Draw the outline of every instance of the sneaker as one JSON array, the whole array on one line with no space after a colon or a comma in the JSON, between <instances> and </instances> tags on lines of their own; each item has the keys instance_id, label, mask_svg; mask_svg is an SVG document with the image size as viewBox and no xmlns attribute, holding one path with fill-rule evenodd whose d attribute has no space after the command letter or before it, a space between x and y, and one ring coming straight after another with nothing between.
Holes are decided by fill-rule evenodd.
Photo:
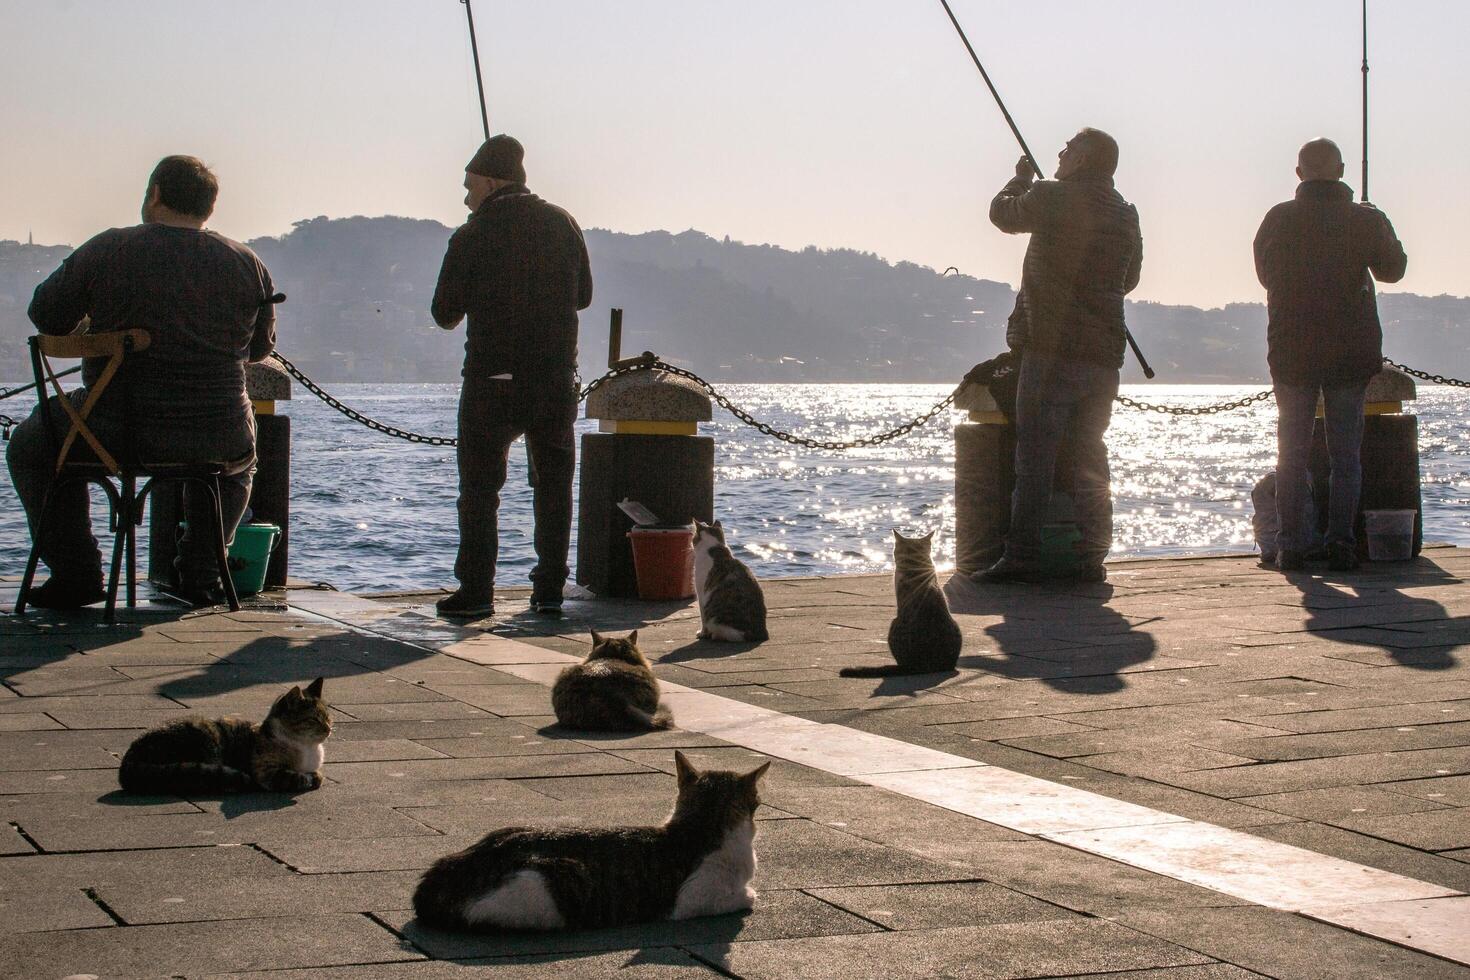
<instances>
[{"instance_id":1,"label":"sneaker","mask_svg":"<svg viewBox=\"0 0 1470 980\"><path fill-rule=\"evenodd\" d=\"M1107 582L1107 570L1101 562L1085 566L1069 577L1069 581L1085 584L1098 584Z\"/></svg>"},{"instance_id":2,"label":"sneaker","mask_svg":"<svg viewBox=\"0 0 1470 980\"><path fill-rule=\"evenodd\" d=\"M205 585L197 585L189 586L181 585L159 588L164 598L177 602L191 609L203 609L227 604L227 598L221 585L218 581Z\"/></svg>"},{"instance_id":3,"label":"sneaker","mask_svg":"<svg viewBox=\"0 0 1470 980\"><path fill-rule=\"evenodd\" d=\"M563 607L563 600L560 596L556 597L533 598L530 603L530 608L532 612L552 617L558 617L562 615Z\"/></svg>"},{"instance_id":4,"label":"sneaker","mask_svg":"<svg viewBox=\"0 0 1470 980\"><path fill-rule=\"evenodd\" d=\"M1282 550L1277 557L1276 567L1280 572L1303 571L1306 566L1306 560L1302 553L1289 550Z\"/></svg>"},{"instance_id":5,"label":"sneaker","mask_svg":"<svg viewBox=\"0 0 1470 980\"><path fill-rule=\"evenodd\" d=\"M95 581L90 579L68 580L53 576L39 586L32 586L27 597L27 605L40 609L59 610L76 610L106 599L106 591L99 576Z\"/></svg>"},{"instance_id":6,"label":"sneaker","mask_svg":"<svg viewBox=\"0 0 1470 980\"><path fill-rule=\"evenodd\" d=\"M988 568L975 572L971 577L972 581L980 583L1038 583L1043 581L1045 577L1042 571L1035 566L1024 564L1007 557L1003 557Z\"/></svg>"},{"instance_id":7,"label":"sneaker","mask_svg":"<svg viewBox=\"0 0 1470 980\"><path fill-rule=\"evenodd\" d=\"M1357 570L1360 566L1360 562L1354 546L1339 542L1329 546L1328 566L1330 570L1340 572Z\"/></svg>"},{"instance_id":8,"label":"sneaker","mask_svg":"<svg viewBox=\"0 0 1470 980\"><path fill-rule=\"evenodd\" d=\"M440 616L460 618L479 618L494 615L493 598L477 596L462 589L437 601L435 608Z\"/></svg>"}]
</instances>

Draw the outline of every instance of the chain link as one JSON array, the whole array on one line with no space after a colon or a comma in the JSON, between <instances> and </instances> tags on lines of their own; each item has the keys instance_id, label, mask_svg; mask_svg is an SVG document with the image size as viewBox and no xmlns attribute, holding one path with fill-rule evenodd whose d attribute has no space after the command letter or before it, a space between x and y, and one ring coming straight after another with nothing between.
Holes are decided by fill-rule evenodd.
<instances>
[{"instance_id":1,"label":"chain link","mask_svg":"<svg viewBox=\"0 0 1470 980\"><path fill-rule=\"evenodd\" d=\"M761 433L791 445L823 451L837 451L878 446L902 437L925 425L952 406L959 392L958 388L927 411L885 432L846 441L819 440L784 431L757 419L704 379L692 371L655 359L613 369L580 389L578 396L579 403L611 379L637 371L657 370L692 381L722 408L731 413L737 420ZM458 447L456 437L426 435L383 423L358 412L331 395L279 352L271 354L294 379L324 403L351 420L382 434L414 443L440 447ZM1172 406L1136 400L1120 394L1115 401L1127 408L1179 417L1208 416L1236 410L1271 399L1274 393L1270 388L1248 396L1212 406ZM1470 388L1469 382L1413 369L1385 357L1383 362L1413 376L1435 384ZM0 414L0 439L7 440L17 420ZM16 394L20 390L7 390L0 398Z\"/></svg>"},{"instance_id":2,"label":"chain link","mask_svg":"<svg viewBox=\"0 0 1470 980\"><path fill-rule=\"evenodd\" d=\"M1470 381L1451 378L1414 369L1398 363L1384 356L1384 363L1419 379L1438 385L1443 385L1455 387L1470 388Z\"/></svg>"},{"instance_id":3,"label":"chain link","mask_svg":"<svg viewBox=\"0 0 1470 980\"><path fill-rule=\"evenodd\" d=\"M952 405L958 393L958 389L926 412L886 432L843 442L811 439L778 429L755 418L695 373L660 360L653 360L617 368L595 379L579 392L578 401L584 401L593 392L611 379L637 371L656 370L692 380L713 400L743 423L766 435L792 445L829 451L872 447L897 439L926 424ZM424 435L385 424L356 411L329 394L285 357L277 353L272 355L292 377L323 402L348 418L380 433L411 442L436 446L457 447L458 439L451 437Z\"/></svg>"},{"instance_id":4,"label":"chain link","mask_svg":"<svg viewBox=\"0 0 1470 980\"><path fill-rule=\"evenodd\" d=\"M1236 410L1272 398L1274 393L1272 389L1267 389L1233 401L1211 406L1171 406L1139 401L1120 394L1115 396L1118 403L1128 408L1176 416L1208 416Z\"/></svg>"}]
</instances>

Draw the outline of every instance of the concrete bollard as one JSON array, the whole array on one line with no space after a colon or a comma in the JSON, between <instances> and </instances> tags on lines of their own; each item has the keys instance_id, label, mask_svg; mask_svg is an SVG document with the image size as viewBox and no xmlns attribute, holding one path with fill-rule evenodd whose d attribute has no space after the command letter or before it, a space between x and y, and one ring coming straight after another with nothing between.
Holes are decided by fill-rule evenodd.
<instances>
[{"instance_id":1,"label":"concrete bollard","mask_svg":"<svg viewBox=\"0 0 1470 980\"><path fill-rule=\"evenodd\" d=\"M704 391L688 379L648 369L611 378L587 397L585 417L600 420L599 432L585 434L581 441L576 582L600 596L635 597L638 591L628 533L633 522L616 507L625 498L640 502L669 524L713 520L714 439L697 434L697 423L712 418L711 401Z\"/></svg>"},{"instance_id":2,"label":"concrete bollard","mask_svg":"<svg viewBox=\"0 0 1470 980\"><path fill-rule=\"evenodd\" d=\"M1370 381L1365 402L1364 432L1361 449L1362 491L1354 531L1360 554L1367 556L1364 510L1411 509L1416 512L1412 553L1417 556L1422 548L1422 502L1417 441L1417 416L1403 412L1403 402L1416 399L1417 391L1414 379L1398 369L1386 367ZM1320 529L1325 532L1328 512L1330 462L1326 442L1322 408L1320 400L1309 465Z\"/></svg>"},{"instance_id":3,"label":"concrete bollard","mask_svg":"<svg viewBox=\"0 0 1470 980\"><path fill-rule=\"evenodd\" d=\"M966 384L956 396L955 407L968 412L969 419L955 428L956 571L967 575L989 566L1002 556L1009 526L1015 477L1015 431L984 385ZM1074 483L1065 452L1059 456L1044 524L1064 524L1075 520L1071 494Z\"/></svg>"},{"instance_id":4,"label":"concrete bollard","mask_svg":"<svg viewBox=\"0 0 1470 980\"><path fill-rule=\"evenodd\" d=\"M257 465L249 503L251 519L257 522L277 524L282 530L282 536L269 561L265 583L267 589L286 585L288 570L290 495L290 418L275 413L275 402L291 399L290 376L275 361L246 365L246 387L255 411L257 430ZM182 485L175 482L160 484L150 497L149 579L165 588L178 585L173 562L177 551L175 533L182 511Z\"/></svg>"}]
</instances>

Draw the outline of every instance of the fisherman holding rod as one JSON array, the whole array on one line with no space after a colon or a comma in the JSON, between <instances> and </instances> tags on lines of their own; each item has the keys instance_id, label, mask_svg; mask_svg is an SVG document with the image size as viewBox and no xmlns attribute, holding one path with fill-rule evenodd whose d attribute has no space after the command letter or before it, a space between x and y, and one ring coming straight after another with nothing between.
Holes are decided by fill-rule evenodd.
<instances>
[{"instance_id":1,"label":"fisherman holding rod","mask_svg":"<svg viewBox=\"0 0 1470 980\"><path fill-rule=\"evenodd\" d=\"M1113 188L1119 148L1112 137L1098 129L1082 129L1059 154L1055 180L1033 180L1037 168L1029 153L1018 160L1015 176L992 201L989 219L1005 233L1031 233L1017 301L1007 327L1007 345L1020 356L1016 410L1015 482L1010 525L1002 558L973 577L986 582L1040 582L1040 536L1058 469L1070 472L1076 517L1082 533L1082 565L1076 575L1083 582L1105 582L1104 560L1112 545L1112 506L1108 452L1104 440L1125 354L1124 296L1139 283L1143 245L1137 211Z\"/></svg>"}]
</instances>

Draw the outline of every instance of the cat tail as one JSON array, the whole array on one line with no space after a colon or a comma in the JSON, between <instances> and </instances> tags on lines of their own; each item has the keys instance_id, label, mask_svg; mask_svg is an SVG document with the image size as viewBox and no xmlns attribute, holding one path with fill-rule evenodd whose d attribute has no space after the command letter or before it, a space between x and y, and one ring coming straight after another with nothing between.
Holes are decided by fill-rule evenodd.
<instances>
[{"instance_id":1,"label":"cat tail","mask_svg":"<svg viewBox=\"0 0 1470 980\"><path fill-rule=\"evenodd\" d=\"M931 669L914 669L895 663L878 666L868 666L846 667L839 670L839 675L845 677L868 678L912 675L939 672Z\"/></svg>"},{"instance_id":2,"label":"cat tail","mask_svg":"<svg viewBox=\"0 0 1470 980\"><path fill-rule=\"evenodd\" d=\"M630 704L625 706L627 711L637 724L649 730L665 730L673 727L673 719L671 711L664 705L660 704L652 714L644 711Z\"/></svg>"},{"instance_id":3,"label":"cat tail","mask_svg":"<svg viewBox=\"0 0 1470 980\"><path fill-rule=\"evenodd\" d=\"M215 763L150 763L132 762L125 759L119 771L119 782L125 792L141 794L168 795L180 795L193 792L240 792L254 788L254 781L249 774L229 766Z\"/></svg>"}]
</instances>

